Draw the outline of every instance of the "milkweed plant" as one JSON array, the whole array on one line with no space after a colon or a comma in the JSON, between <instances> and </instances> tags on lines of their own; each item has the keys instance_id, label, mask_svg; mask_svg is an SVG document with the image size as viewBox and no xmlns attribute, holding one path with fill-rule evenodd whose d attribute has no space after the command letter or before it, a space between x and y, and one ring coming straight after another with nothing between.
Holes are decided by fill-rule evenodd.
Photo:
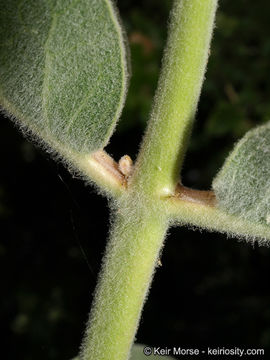
<instances>
[{"instance_id":1,"label":"milkweed plant","mask_svg":"<svg viewBox=\"0 0 270 360\"><path fill-rule=\"evenodd\" d=\"M136 161L132 162L129 156L124 154L118 163L105 152L104 148L108 143L124 105L128 86L130 70L128 42L116 7L112 0L27 0L1 0L0 24L0 101L3 113L14 120L23 133L38 143L56 159L64 162L71 171L77 173L109 200L112 221L108 242L89 319L78 357L81 360L121 360L142 358L141 346L133 344L141 313L160 255L164 240L170 226L187 224L212 231L217 231L263 245L268 245L270 237L270 122L251 130L236 144L213 181L211 191L201 191L188 188L183 185L179 176L191 133L206 68L217 6L217 0L175 0L171 11L167 43L162 63L162 68L148 123Z\"/></svg>"}]
</instances>

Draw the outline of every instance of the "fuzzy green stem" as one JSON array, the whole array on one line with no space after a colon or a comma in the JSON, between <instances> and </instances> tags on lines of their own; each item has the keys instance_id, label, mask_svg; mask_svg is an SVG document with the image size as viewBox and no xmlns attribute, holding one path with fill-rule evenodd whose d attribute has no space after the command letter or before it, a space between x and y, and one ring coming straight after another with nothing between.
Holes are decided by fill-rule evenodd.
<instances>
[{"instance_id":1,"label":"fuzzy green stem","mask_svg":"<svg viewBox=\"0 0 270 360\"><path fill-rule=\"evenodd\" d=\"M97 289L93 308L90 318L89 325L83 346L81 360L126 360L130 350L139 321L140 315L158 258L167 227L167 218L161 210L156 211L154 204L150 209L149 204L144 208L130 209L127 204L134 201L134 197L128 196L119 208L108 245Z\"/></svg>"},{"instance_id":2,"label":"fuzzy green stem","mask_svg":"<svg viewBox=\"0 0 270 360\"><path fill-rule=\"evenodd\" d=\"M155 192L166 195L174 192L185 153L188 139L190 134L203 80L209 52L209 48L217 3L217 0L176 0L172 11L168 42L163 62L163 69L161 74L150 121L139 155L133 180L146 192Z\"/></svg>"},{"instance_id":3,"label":"fuzzy green stem","mask_svg":"<svg viewBox=\"0 0 270 360\"><path fill-rule=\"evenodd\" d=\"M163 196L174 192L198 100L206 65L217 0L175 0L172 13L168 44L163 65L163 69L149 126L135 166L135 170L126 190L117 201L113 228L104 259L89 323L81 353L81 360L126 360L136 332L141 312L168 226L169 217Z\"/></svg>"},{"instance_id":4,"label":"fuzzy green stem","mask_svg":"<svg viewBox=\"0 0 270 360\"><path fill-rule=\"evenodd\" d=\"M218 208L209 198L202 201L199 197L191 199L185 196L183 199L175 197L168 198L164 201L167 203L166 208L170 213L172 222L176 224L196 226L197 227L207 229L211 231L217 231L241 239L245 238L248 240L253 241L257 240L259 244L265 244L269 243L270 235L270 230L268 225L252 222L227 213Z\"/></svg>"}]
</instances>

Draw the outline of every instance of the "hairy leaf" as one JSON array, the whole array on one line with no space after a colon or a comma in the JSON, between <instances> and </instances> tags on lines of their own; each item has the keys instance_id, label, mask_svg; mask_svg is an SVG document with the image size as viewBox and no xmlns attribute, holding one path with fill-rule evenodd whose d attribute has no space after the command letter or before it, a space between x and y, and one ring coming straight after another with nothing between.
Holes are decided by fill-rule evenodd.
<instances>
[{"instance_id":1,"label":"hairy leaf","mask_svg":"<svg viewBox=\"0 0 270 360\"><path fill-rule=\"evenodd\" d=\"M108 141L120 114L125 96L127 81L126 55L122 32L111 0L0 0L0 103L7 113L16 118L23 128L30 129L33 134L50 145L61 149L61 145L82 153L88 153L104 147Z\"/></svg>"},{"instance_id":2,"label":"hairy leaf","mask_svg":"<svg viewBox=\"0 0 270 360\"><path fill-rule=\"evenodd\" d=\"M174 360L174 358L172 357L161 355L152 355L148 352L153 350L152 348L145 345L139 344L134 344L132 348L131 353L130 360L140 360L153 359Z\"/></svg>"},{"instance_id":3,"label":"hairy leaf","mask_svg":"<svg viewBox=\"0 0 270 360\"><path fill-rule=\"evenodd\" d=\"M270 123L265 124L250 131L241 139L227 159L224 165L214 180L213 184L213 188L217 197L219 207L227 211L228 213L237 215L244 219L263 224L270 224Z\"/></svg>"}]
</instances>

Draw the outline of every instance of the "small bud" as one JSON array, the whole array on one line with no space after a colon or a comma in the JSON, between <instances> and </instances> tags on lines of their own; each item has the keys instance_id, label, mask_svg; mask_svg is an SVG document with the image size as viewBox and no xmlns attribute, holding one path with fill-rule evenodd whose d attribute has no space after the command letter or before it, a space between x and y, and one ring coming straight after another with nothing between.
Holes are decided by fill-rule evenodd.
<instances>
[{"instance_id":1,"label":"small bud","mask_svg":"<svg viewBox=\"0 0 270 360\"><path fill-rule=\"evenodd\" d=\"M127 177L131 174L133 166L133 164L132 159L127 155L125 155L121 157L118 164L119 165L119 169L124 176Z\"/></svg>"}]
</instances>

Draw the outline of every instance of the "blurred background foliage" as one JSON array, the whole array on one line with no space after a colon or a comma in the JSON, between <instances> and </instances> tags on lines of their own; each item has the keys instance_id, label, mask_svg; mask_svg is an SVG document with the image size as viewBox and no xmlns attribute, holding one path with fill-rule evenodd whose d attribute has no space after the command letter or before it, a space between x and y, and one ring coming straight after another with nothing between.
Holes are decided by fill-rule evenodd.
<instances>
[{"instance_id":1,"label":"blurred background foliage","mask_svg":"<svg viewBox=\"0 0 270 360\"><path fill-rule=\"evenodd\" d=\"M1 319L0 328L5 360L69 359L77 353L86 321L107 236L109 213L105 199L95 194L94 190L69 174L66 170L22 137L10 120L2 117L0 124L0 229ZM205 349L209 346L256 348L270 349L270 291L269 286L270 250L213 233L200 232L184 228L171 229L162 255L162 265L157 271L143 314L136 341L155 346L177 346ZM268 78L270 61L270 2L263 0L220 0L215 32L208 68L194 128L182 175L184 184L195 188L208 189L211 185L211 181L235 142L249 129L268 120L270 116L270 82ZM151 101L156 87L166 35L171 0L117 0L130 45L132 74L127 101L122 118L107 150L118 160L125 153L135 158L151 106Z\"/></svg>"}]
</instances>

